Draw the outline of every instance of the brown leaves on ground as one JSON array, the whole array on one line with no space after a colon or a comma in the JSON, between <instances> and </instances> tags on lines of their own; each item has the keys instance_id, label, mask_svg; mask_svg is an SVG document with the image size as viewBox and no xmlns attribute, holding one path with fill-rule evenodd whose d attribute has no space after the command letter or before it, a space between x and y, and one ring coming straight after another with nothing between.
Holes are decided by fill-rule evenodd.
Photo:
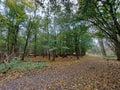
<instances>
[{"instance_id":1,"label":"brown leaves on ground","mask_svg":"<svg viewBox=\"0 0 120 90\"><path fill-rule=\"evenodd\" d=\"M119 90L120 88L120 62L111 60L109 61L101 59L103 58L90 56L81 57L80 60L78 60L74 57L70 56L66 58L64 58L58 57L54 62L47 60L47 58L38 57L34 58L32 58L32 60L37 61L41 60L46 62L48 65L48 67L45 67L42 69L33 70L22 73L16 73L8 75L2 77L0 83L0 90Z\"/></svg>"}]
</instances>

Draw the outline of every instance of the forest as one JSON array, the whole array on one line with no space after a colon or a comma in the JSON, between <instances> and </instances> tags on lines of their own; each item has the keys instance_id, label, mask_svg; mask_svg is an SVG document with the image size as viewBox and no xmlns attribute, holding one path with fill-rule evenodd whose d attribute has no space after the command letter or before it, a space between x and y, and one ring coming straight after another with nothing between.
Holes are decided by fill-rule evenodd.
<instances>
[{"instance_id":1,"label":"forest","mask_svg":"<svg viewBox=\"0 0 120 90\"><path fill-rule=\"evenodd\" d=\"M54 90L119 90L120 86L120 0L0 0L0 84L0 90Z\"/></svg>"}]
</instances>

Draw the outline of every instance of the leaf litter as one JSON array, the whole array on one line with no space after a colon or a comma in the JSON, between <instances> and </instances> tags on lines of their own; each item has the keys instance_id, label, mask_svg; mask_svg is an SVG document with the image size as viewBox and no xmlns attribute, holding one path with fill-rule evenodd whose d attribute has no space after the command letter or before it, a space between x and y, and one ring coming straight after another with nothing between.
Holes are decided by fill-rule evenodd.
<instances>
[{"instance_id":1,"label":"leaf litter","mask_svg":"<svg viewBox=\"0 0 120 90\"><path fill-rule=\"evenodd\" d=\"M38 57L34 58L31 58L31 60L36 61L42 60L46 62L48 65L48 67L45 67L41 69L31 70L31 71L15 73L11 74L4 75L0 75L0 90L120 90L120 62L112 60L107 61L100 57L90 56L86 56L82 57L78 60L74 57L72 56L71 56L64 58L58 57L54 62L47 60L47 58Z\"/></svg>"}]
</instances>

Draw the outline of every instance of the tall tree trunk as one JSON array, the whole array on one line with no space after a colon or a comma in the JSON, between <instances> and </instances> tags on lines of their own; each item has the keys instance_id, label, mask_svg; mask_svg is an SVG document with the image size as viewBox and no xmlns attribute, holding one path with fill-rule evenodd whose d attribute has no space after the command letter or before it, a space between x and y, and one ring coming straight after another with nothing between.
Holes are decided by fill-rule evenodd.
<instances>
[{"instance_id":1,"label":"tall tree trunk","mask_svg":"<svg viewBox=\"0 0 120 90\"><path fill-rule=\"evenodd\" d=\"M100 49L101 47L101 52L103 56L106 56L106 53L103 41L103 39L99 38L98 38Z\"/></svg>"},{"instance_id":2,"label":"tall tree trunk","mask_svg":"<svg viewBox=\"0 0 120 90\"><path fill-rule=\"evenodd\" d=\"M118 61L120 61L120 43L116 43L115 46L115 51L117 58Z\"/></svg>"},{"instance_id":3,"label":"tall tree trunk","mask_svg":"<svg viewBox=\"0 0 120 90\"><path fill-rule=\"evenodd\" d=\"M34 39L35 39L34 44L34 57L36 57L36 53L37 47L37 34L35 32Z\"/></svg>"},{"instance_id":4,"label":"tall tree trunk","mask_svg":"<svg viewBox=\"0 0 120 90\"><path fill-rule=\"evenodd\" d=\"M48 52L49 54L48 60L50 60L51 56L50 51Z\"/></svg>"},{"instance_id":5,"label":"tall tree trunk","mask_svg":"<svg viewBox=\"0 0 120 90\"><path fill-rule=\"evenodd\" d=\"M17 46L17 42L19 30L19 25L15 25L14 27L13 25L13 28L9 30L8 31L8 47L9 53L14 53L15 54L18 50Z\"/></svg>"},{"instance_id":6,"label":"tall tree trunk","mask_svg":"<svg viewBox=\"0 0 120 90\"><path fill-rule=\"evenodd\" d=\"M7 39L7 51L10 55L10 30L8 30Z\"/></svg>"},{"instance_id":7,"label":"tall tree trunk","mask_svg":"<svg viewBox=\"0 0 120 90\"><path fill-rule=\"evenodd\" d=\"M55 50L52 52L53 56L52 61L55 61L56 54Z\"/></svg>"},{"instance_id":8,"label":"tall tree trunk","mask_svg":"<svg viewBox=\"0 0 120 90\"><path fill-rule=\"evenodd\" d=\"M16 25L15 28L16 30L14 32L14 41L13 52L16 53L18 51L17 42L19 30L19 25Z\"/></svg>"},{"instance_id":9,"label":"tall tree trunk","mask_svg":"<svg viewBox=\"0 0 120 90\"><path fill-rule=\"evenodd\" d=\"M31 22L30 20L27 28L28 29L26 41L24 48L24 51L21 59L23 62L26 54L26 53L29 40L31 32Z\"/></svg>"},{"instance_id":10,"label":"tall tree trunk","mask_svg":"<svg viewBox=\"0 0 120 90\"><path fill-rule=\"evenodd\" d=\"M75 31L74 34L75 35L74 38L75 50L76 58L79 59L79 45L78 34L76 33L79 33Z\"/></svg>"},{"instance_id":11,"label":"tall tree trunk","mask_svg":"<svg viewBox=\"0 0 120 90\"><path fill-rule=\"evenodd\" d=\"M75 48L76 58L79 59L79 48L77 43L75 46Z\"/></svg>"},{"instance_id":12,"label":"tall tree trunk","mask_svg":"<svg viewBox=\"0 0 120 90\"><path fill-rule=\"evenodd\" d=\"M24 47L24 51L22 57L21 61L22 60L23 62L26 54L28 43L30 35L30 31L29 29L27 36L26 42Z\"/></svg>"},{"instance_id":13,"label":"tall tree trunk","mask_svg":"<svg viewBox=\"0 0 120 90\"><path fill-rule=\"evenodd\" d=\"M81 47L80 50L80 56L85 56L86 55L86 51L84 47Z\"/></svg>"}]
</instances>

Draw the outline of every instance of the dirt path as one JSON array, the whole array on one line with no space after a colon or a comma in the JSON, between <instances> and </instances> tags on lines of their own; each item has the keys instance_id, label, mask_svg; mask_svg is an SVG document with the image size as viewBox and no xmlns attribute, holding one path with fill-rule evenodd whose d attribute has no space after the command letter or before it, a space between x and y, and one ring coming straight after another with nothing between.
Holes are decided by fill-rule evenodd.
<instances>
[{"instance_id":1,"label":"dirt path","mask_svg":"<svg viewBox=\"0 0 120 90\"><path fill-rule=\"evenodd\" d=\"M5 76L5 77L1 79L0 84L0 90L120 90L120 62L115 61L111 61L101 60L101 58L93 57L89 57L91 56L83 58L80 60L74 60L71 58L68 59L70 60L61 60L54 62L48 62L49 66L42 69L30 71L23 73L17 73Z\"/></svg>"}]
</instances>

